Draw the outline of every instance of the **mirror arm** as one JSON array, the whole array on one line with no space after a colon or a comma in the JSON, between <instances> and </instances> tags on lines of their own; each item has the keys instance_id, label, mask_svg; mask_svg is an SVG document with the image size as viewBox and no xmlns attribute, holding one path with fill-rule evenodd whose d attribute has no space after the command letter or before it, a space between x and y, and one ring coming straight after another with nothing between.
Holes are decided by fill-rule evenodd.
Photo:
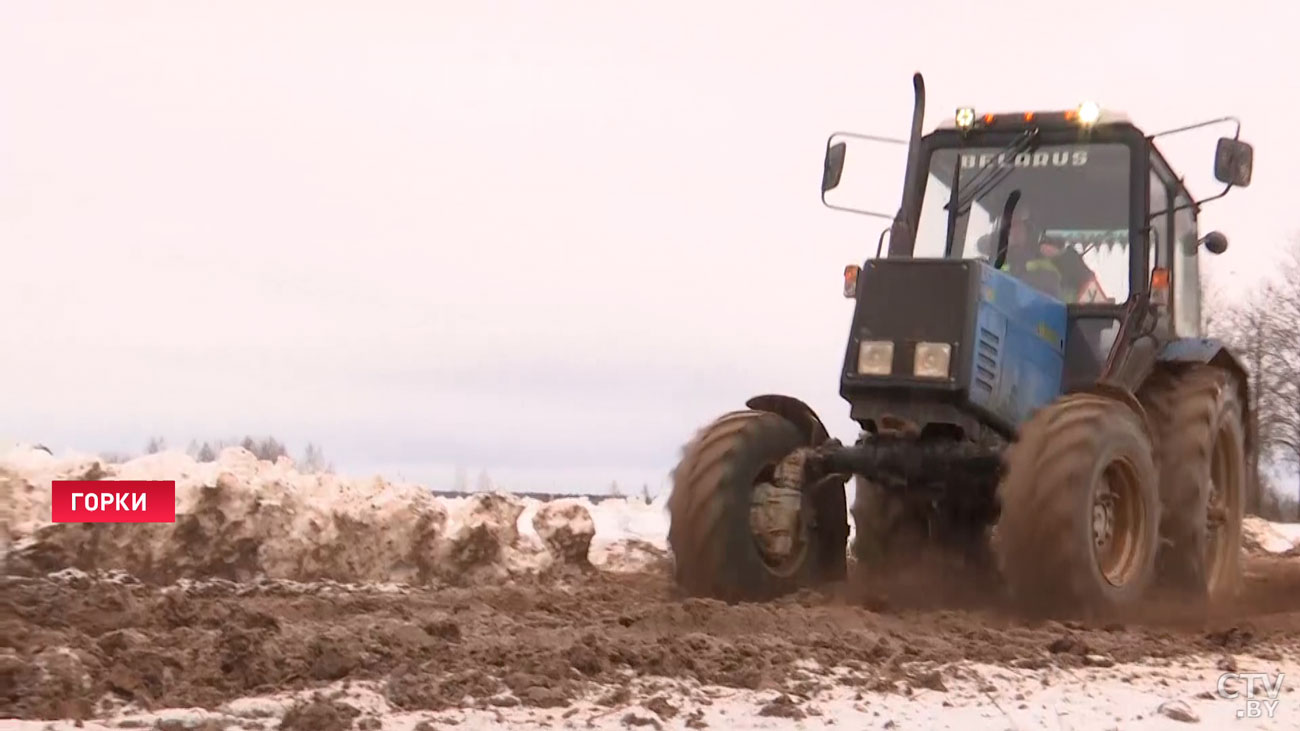
<instances>
[{"instance_id":1,"label":"mirror arm","mask_svg":"<svg viewBox=\"0 0 1300 731\"><path fill-rule=\"evenodd\" d=\"M1202 199L1193 202L1192 206L1193 206L1199 209L1202 204L1224 197L1234 187L1232 183L1228 183L1222 191L1218 194Z\"/></svg>"},{"instance_id":2,"label":"mirror arm","mask_svg":"<svg viewBox=\"0 0 1300 731\"><path fill-rule=\"evenodd\" d=\"M886 214L878 212L832 204L827 202L825 198L825 192L822 195L822 202L826 207L847 212L890 220L894 220L895 216L891 214Z\"/></svg>"},{"instance_id":3,"label":"mirror arm","mask_svg":"<svg viewBox=\"0 0 1300 731\"><path fill-rule=\"evenodd\" d=\"M1239 140L1241 128L1241 123L1239 119L1232 116L1228 116L1168 130L1149 135L1147 139L1152 140L1158 137L1174 134L1226 122L1231 122L1235 124L1234 140Z\"/></svg>"},{"instance_id":4,"label":"mirror arm","mask_svg":"<svg viewBox=\"0 0 1300 731\"><path fill-rule=\"evenodd\" d=\"M875 258L877 259L881 258L886 234L890 232L891 228L886 228L882 230L878 239L878 244Z\"/></svg>"}]
</instances>

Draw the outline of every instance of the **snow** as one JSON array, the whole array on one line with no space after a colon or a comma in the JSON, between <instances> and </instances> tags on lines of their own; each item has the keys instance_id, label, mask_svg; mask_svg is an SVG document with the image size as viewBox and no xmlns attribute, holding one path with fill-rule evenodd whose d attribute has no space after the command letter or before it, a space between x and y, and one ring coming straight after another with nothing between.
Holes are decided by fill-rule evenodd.
<instances>
[{"instance_id":1,"label":"snow","mask_svg":"<svg viewBox=\"0 0 1300 731\"><path fill-rule=\"evenodd\" d=\"M611 709L592 702L607 690L598 688L570 708L541 709L518 706L489 710L469 709L438 712L400 712L391 707L376 684L352 682L315 690L241 698L209 711L190 708L146 712L124 707L108 718L78 727L72 722L6 721L4 728L16 731L61 731L151 727L167 721L195 724L208 719L226 724L228 729L268 728L296 702L309 700L315 692L378 720L383 731L411 731L423 720L437 727L537 729L569 728L608 731L628 728L624 718L654 719L663 729L686 729L686 717L693 713L710 727L778 730L825 727L823 719L834 720L836 728L919 728L956 731L1003 731L1007 729L1067 729L1085 731L1121 728L1145 731L1188 728L1188 723L1163 714L1160 709L1178 705L1191 713L1200 728L1269 729L1295 728L1300 706L1291 687L1284 683L1273 718L1238 718L1247 706L1243 700L1217 696L1218 679L1222 674L1213 658L1199 657L1161 666L1120 664L1109 668L1054 668L1029 670L962 662L943 668L945 690L916 689L893 693L857 690L843 685L809 699L793 698L804 718L788 718L760 715L760 709L777 697L776 692L736 690L680 682L672 701L679 711L667 719L640 704ZM1238 656L1238 662L1255 672L1284 673L1287 678L1300 676L1300 663Z\"/></svg>"},{"instance_id":2,"label":"snow","mask_svg":"<svg viewBox=\"0 0 1300 731\"><path fill-rule=\"evenodd\" d=\"M1248 546L1253 542L1261 550L1270 553L1285 553L1300 546L1300 523L1279 523L1267 521L1255 516L1247 516L1243 522L1243 531L1245 540Z\"/></svg>"}]
</instances>

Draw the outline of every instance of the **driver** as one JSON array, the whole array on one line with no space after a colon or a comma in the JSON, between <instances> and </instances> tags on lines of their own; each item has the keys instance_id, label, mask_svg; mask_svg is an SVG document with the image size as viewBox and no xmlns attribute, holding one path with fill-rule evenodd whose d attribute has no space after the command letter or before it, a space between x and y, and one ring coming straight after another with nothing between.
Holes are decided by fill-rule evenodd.
<instances>
[{"instance_id":1,"label":"driver","mask_svg":"<svg viewBox=\"0 0 1300 731\"><path fill-rule=\"evenodd\" d=\"M1043 241L1043 231L1035 221L1030 208L1023 203L1015 207L1009 225L1007 255L1001 269L1042 291L1067 303L1084 303L1106 301L1094 274L1077 251L1069 247L1056 245ZM996 259L997 237L1001 226L1000 217L993 222L993 230L979 239L978 247L991 261Z\"/></svg>"}]
</instances>

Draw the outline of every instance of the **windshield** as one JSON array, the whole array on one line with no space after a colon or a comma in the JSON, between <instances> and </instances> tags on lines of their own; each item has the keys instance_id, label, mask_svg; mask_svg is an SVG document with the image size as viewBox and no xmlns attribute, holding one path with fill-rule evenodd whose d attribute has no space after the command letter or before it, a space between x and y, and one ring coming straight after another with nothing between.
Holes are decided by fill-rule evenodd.
<instances>
[{"instance_id":1,"label":"windshield","mask_svg":"<svg viewBox=\"0 0 1300 731\"><path fill-rule=\"evenodd\" d=\"M1129 148L1122 144L1076 144L1072 145L1041 145L1008 155L1001 146L935 150L931 155L913 256L920 258L977 258L991 261L996 258L997 220L1013 190L1021 194L1012 213L1006 270L1068 302L1123 302L1129 295L1129 211L1130 195ZM964 204L955 220L953 240L948 248L949 208L956 176L959 202Z\"/></svg>"}]
</instances>

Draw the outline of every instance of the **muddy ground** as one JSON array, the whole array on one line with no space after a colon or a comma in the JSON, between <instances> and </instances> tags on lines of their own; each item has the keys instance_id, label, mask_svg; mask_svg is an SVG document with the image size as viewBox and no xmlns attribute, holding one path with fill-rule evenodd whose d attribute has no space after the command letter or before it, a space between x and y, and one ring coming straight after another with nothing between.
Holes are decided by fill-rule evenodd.
<instances>
[{"instance_id":1,"label":"muddy ground","mask_svg":"<svg viewBox=\"0 0 1300 731\"><path fill-rule=\"evenodd\" d=\"M1236 654L1293 661L1300 657L1300 558L1252 555L1248 563L1248 582L1238 605L1209 620L1170 615L1099 624L1024 621L966 588L943 598L938 591L894 593L892 598L856 582L766 605L729 605L675 596L665 565L623 574L568 567L479 586L352 586L328 583L189 581L152 587L123 574L91 576L72 570L44 576L6 576L0 586L0 719L95 719L121 703L140 709L214 707L230 700L277 691L317 688L341 681L373 681L393 708L434 713L465 706L563 708L598 688L611 708L637 700L666 720L676 714L672 691L647 699L640 678L698 681L692 685L783 691L789 702L754 710L765 715L799 714L799 704L828 685L850 685L873 691L908 693L917 688L942 689L951 664L962 660L1022 668L1097 666L1191 655L1220 657L1225 664ZM277 722L279 728L377 728L344 704L323 701L297 707ZM936 610L914 605L918 596L966 603L963 610Z\"/></svg>"}]
</instances>

